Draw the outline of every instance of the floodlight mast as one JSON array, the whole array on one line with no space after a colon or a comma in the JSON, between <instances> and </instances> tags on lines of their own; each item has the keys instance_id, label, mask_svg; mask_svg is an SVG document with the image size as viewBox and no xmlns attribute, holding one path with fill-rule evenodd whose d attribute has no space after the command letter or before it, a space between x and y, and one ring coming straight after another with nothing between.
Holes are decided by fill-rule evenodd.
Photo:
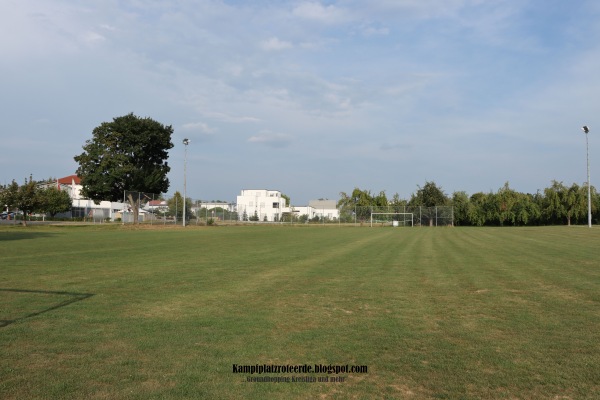
<instances>
[{"instance_id":1,"label":"floodlight mast","mask_svg":"<svg viewBox=\"0 0 600 400\"><path fill-rule=\"evenodd\" d=\"M590 178L589 155L589 144L588 139L589 127L585 125L581 128L585 134L586 138L586 151L587 171L587 175L588 197L588 227L590 228L592 227L591 204L591 185Z\"/></svg>"},{"instance_id":2,"label":"floodlight mast","mask_svg":"<svg viewBox=\"0 0 600 400\"><path fill-rule=\"evenodd\" d=\"M183 143L185 147L184 154L184 184L183 205L183 221L182 223L184 228L186 225L186 190L187 158L187 147L189 144L189 139L185 138L184 137L183 142Z\"/></svg>"}]
</instances>

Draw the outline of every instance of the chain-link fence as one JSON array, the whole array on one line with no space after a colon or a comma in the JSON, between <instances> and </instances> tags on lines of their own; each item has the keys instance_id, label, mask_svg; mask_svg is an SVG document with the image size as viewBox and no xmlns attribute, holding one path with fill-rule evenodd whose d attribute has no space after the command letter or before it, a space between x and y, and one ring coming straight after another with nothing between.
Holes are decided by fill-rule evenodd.
<instances>
[{"instance_id":1,"label":"chain-link fence","mask_svg":"<svg viewBox=\"0 0 600 400\"><path fill-rule=\"evenodd\" d=\"M389 225L396 221L399 226L452 226L454 222L453 206L436 206L432 207L418 206L397 206L379 207L373 206L365 207L356 206L358 207L347 207L340 210L340 221L347 223L351 223L370 226L374 224Z\"/></svg>"},{"instance_id":2,"label":"chain-link fence","mask_svg":"<svg viewBox=\"0 0 600 400\"><path fill-rule=\"evenodd\" d=\"M184 205L183 197L177 193L173 195L157 194L126 191L124 195L123 212L115 214L115 221L121 221L125 223L133 223L135 219L135 211L137 207L137 222L147 224L181 224L185 218L186 224L201 225L229 222L236 222L240 220L235 203L213 201L209 202L187 198Z\"/></svg>"},{"instance_id":3,"label":"chain-link fence","mask_svg":"<svg viewBox=\"0 0 600 400\"><path fill-rule=\"evenodd\" d=\"M135 219L135 204L138 209L137 219L139 223L152 224L182 224L184 217L187 225L207 225L233 223L256 223L342 225L371 226L452 226L454 221L453 207L449 206L426 207L422 206L356 207L348 207L327 209L311 207L287 207L270 216L263 212L249 211L246 205L239 205L233 202L196 200L187 197L184 205L183 197L178 193L171 195L136 192L125 192L122 212L113 214L117 222L132 223Z\"/></svg>"}]
</instances>

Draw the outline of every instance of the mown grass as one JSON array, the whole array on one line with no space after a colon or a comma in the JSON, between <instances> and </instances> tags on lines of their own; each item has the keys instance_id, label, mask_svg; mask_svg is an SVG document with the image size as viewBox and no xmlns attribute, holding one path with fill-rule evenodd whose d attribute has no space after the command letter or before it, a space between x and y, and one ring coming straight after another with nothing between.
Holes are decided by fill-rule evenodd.
<instances>
[{"instance_id":1,"label":"mown grass","mask_svg":"<svg viewBox=\"0 0 600 400\"><path fill-rule=\"evenodd\" d=\"M204 398L236 399L343 398L579 399L600 397L600 230L579 227L517 228L379 228L258 226L139 230L116 226L92 227L0 228L0 307L2 358L0 366L0 396L4 399L39 398L91 399ZM344 364L369 366L367 374L342 374L344 383L247 383L247 374L233 374L232 364ZM306 376L302 374L268 374L272 376Z\"/></svg>"}]
</instances>

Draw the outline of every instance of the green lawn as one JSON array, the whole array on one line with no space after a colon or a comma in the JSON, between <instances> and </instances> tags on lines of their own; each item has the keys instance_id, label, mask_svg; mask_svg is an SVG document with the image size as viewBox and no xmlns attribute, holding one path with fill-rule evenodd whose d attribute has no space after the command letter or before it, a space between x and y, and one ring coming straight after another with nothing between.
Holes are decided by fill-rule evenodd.
<instances>
[{"instance_id":1,"label":"green lawn","mask_svg":"<svg viewBox=\"0 0 600 400\"><path fill-rule=\"evenodd\" d=\"M0 399L161 399L194 398L218 399L315 398L319 399L424 398L473 399L583 399L600 398L600 229L583 227L512 228L394 228L250 226L135 229L108 225L83 227L0 227ZM233 365L344 365L367 366L367 373L277 373L263 374L233 373ZM290 377L329 378L329 382L249 382L247 377ZM331 382L333 377L343 378L343 382Z\"/></svg>"}]
</instances>

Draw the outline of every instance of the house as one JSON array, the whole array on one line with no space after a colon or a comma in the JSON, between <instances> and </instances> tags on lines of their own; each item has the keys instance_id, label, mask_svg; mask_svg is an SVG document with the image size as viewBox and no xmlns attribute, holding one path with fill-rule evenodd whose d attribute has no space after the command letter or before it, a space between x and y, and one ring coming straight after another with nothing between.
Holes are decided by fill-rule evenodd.
<instances>
[{"instance_id":1,"label":"house","mask_svg":"<svg viewBox=\"0 0 600 400\"><path fill-rule=\"evenodd\" d=\"M76 175L69 175L69 176L57 179L56 183L58 190L66 190L69 194L72 199L80 197L81 183L80 178Z\"/></svg>"},{"instance_id":2,"label":"house","mask_svg":"<svg viewBox=\"0 0 600 400\"><path fill-rule=\"evenodd\" d=\"M297 206L289 207L284 210L285 213L292 213L297 217L305 215L311 220L318 216L320 221L334 221L339 219L339 211L335 200L325 200L322 199L318 200L310 200L308 206Z\"/></svg>"},{"instance_id":3,"label":"house","mask_svg":"<svg viewBox=\"0 0 600 400\"><path fill-rule=\"evenodd\" d=\"M317 200L309 200L309 206L312 210L313 216L317 216L321 219L328 220L337 220L339 217L339 211L337 208L337 202L334 200L322 199Z\"/></svg>"},{"instance_id":4,"label":"house","mask_svg":"<svg viewBox=\"0 0 600 400\"><path fill-rule=\"evenodd\" d=\"M80 178L76 175L71 175L57 179L55 182L48 182L45 186L54 185L60 190L64 190L68 192L72 202L72 210L70 213L60 214L56 217L91 218L98 221L102 221L107 219L114 220L121 217L121 213L126 209L126 205L120 202L101 201L98 205L94 201L81 196L82 187Z\"/></svg>"},{"instance_id":5,"label":"house","mask_svg":"<svg viewBox=\"0 0 600 400\"><path fill-rule=\"evenodd\" d=\"M241 194L237 198L237 210L240 220L249 219L256 215L259 221L267 221L272 222L279 221L282 213L286 205L286 201L281 192L275 190L253 189L241 190Z\"/></svg>"},{"instance_id":6,"label":"house","mask_svg":"<svg viewBox=\"0 0 600 400\"><path fill-rule=\"evenodd\" d=\"M169 207L167 201L165 200L149 200L142 208L144 211L156 214L161 214L165 213L169 211Z\"/></svg>"}]
</instances>

